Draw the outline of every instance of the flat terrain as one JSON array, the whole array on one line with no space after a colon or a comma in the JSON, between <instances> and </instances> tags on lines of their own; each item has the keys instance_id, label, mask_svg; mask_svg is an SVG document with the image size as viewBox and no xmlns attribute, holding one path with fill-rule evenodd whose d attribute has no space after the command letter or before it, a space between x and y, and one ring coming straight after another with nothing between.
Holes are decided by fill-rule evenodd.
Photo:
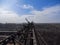
<instances>
[{"instance_id":1,"label":"flat terrain","mask_svg":"<svg viewBox=\"0 0 60 45\"><path fill-rule=\"evenodd\" d=\"M39 24L35 24L35 30L39 31L39 33L44 39L47 43L49 45L60 45L60 23L44 23L46 24L41 23ZM0 24L0 36L1 37L1 35L5 35L8 36L14 33L15 33L23 28L23 24ZM5 36L2 36L3 37ZM39 36L38 35L38 37L39 37ZM0 39L1 39L1 38L0 38Z\"/></svg>"}]
</instances>

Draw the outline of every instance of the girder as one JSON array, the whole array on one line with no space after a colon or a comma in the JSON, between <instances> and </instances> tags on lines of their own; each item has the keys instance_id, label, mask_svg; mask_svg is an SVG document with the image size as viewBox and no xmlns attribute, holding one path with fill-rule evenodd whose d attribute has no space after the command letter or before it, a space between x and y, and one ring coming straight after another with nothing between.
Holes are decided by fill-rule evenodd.
<instances>
[{"instance_id":1,"label":"girder","mask_svg":"<svg viewBox=\"0 0 60 45\"><path fill-rule=\"evenodd\" d=\"M38 37L40 33L36 30L35 29L34 24L29 22L26 18L26 20L28 21L28 23L25 27L25 24L22 29L20 30L22 31L17 31L17 33L13 34L4 40L0 42L0 45L6 45L12 41L13 44L16 45L16 41L19 45L47 45L46 40L45 42L43 38L42 40L41 34L40 37Z\"/></svg>"}]
</instances>

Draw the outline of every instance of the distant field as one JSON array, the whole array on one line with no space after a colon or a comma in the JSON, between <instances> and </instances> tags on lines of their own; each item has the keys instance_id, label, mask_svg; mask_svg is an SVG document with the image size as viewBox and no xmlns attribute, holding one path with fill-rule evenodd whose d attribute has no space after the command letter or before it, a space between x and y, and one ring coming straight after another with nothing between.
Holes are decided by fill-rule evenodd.
<instances>
[{"instance_id":1,"label":"distant field","mask_svg":"<svg viewBox=\"0 0 60 45\"><path fill-rule=\"evenodd\" d=\"M48 44L49 45L60 45L60 24L37 24L35 29L38 30L41 35Z\"/></svg>"},{"instance_id":2,"label":"distant field","mask_svg":"<svg viewBox=\"0 0 60 45\"><path fill-rule=\"evenodd\" d=\"M39 23L41 24L35 24L35 30L39 31L39 32L41 35L45 40L48 44L49 45L60 45L60 23L47 23L49 24L45 23L46 24ZM23 24L0 24L0 35L5 35L3 34L8 35L10 35L17 32L14 32L22 29L20 28L23 28ZM6 31L5 32L5 33L2 32ZM12 32L9 32L10 31ZM7 32L7 33L6 34L6 32Z\"/></svg>"}]
</instances>

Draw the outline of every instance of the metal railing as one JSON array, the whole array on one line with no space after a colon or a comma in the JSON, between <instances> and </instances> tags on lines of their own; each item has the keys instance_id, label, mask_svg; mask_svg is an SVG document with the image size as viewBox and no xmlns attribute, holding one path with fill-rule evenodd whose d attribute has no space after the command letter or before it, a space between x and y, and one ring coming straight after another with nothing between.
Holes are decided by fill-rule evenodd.
<instances>
[{"instance_id":1,"label":"metal railing","mask_svg":"<svg viewBox=\"0 0 60 45\"><path fill-rule=\"evenodd\" d=\"M20 30L22 31L17 31L17 33L13 34L4 40L0 42L0 45L6 45L11 42L15 45L16 45L16 42L20 43L18 44L21 45L34 45L33 42L34 38L33 37L35 33L36 40L35 40L37 44L35 45L47 45L46 41L40 36L42 35L39 35L39 32L35 30L35 28L33 22L29 22L26 18L26 21L29 23L26 25L24 25L22 29ZM40 44L40 40L41 40L43 44ZM32 31L33 29L34 31L35 32ZM34 34L33 35L33 33L34 33ZM40 38L40 39L39 40L39 38Z\"/></svg>"}]
</instances>

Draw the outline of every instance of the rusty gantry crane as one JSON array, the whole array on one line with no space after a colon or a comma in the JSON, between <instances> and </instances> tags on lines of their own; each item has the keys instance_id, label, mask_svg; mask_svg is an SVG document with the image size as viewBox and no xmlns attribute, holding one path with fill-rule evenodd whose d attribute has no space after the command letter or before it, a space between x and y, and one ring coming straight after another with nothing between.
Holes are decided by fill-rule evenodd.
<instances>
[{"instance_id":1,"label":"rusty gantry crane","mask_svg":"<svg viewBox=\"0 0 60 45\"><path fill-rule=\"evenodd\" d=\"M9 45L10 41L11 43L12 41L13 45L47 45L46 41L44 39L36 29L35 31L35 27L33 22L29 22L26 18L26 22L27 20L28 24L22 26L24 27L19 31L16 32L18 33L12 34L7 38L4 40L0 42L0 45ZM18 44L16 44L17 41Z\"/></svg>"}]
</instances>

